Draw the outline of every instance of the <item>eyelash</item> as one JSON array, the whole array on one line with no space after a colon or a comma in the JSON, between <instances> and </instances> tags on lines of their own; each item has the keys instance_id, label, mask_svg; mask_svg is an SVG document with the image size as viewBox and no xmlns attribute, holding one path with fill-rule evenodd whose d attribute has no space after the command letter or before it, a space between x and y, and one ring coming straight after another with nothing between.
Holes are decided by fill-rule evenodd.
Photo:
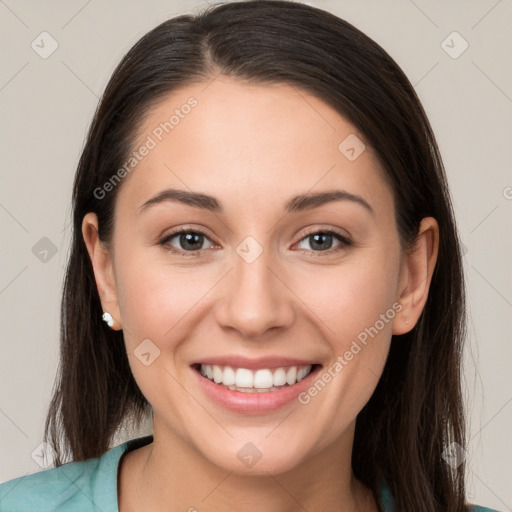
<instances>
[{"instance_id":1,"label":"eyelash","mask_svg":"<svg viewBox=\"0 0 512 512\"><path fill-rule=\"evenodd\" d=\"M171 240L182 234L198 234L203 236L207 239L211 241L208 235L200 229L180 229L165 236L159 243L165 250L176 255L193 257L198 256L200 252L207 249L201 249L193 251L188 251L178 250L172 246L168 245ZM302 250L309 253L320 254L331 254L351 246L353 242L343 235L331 229L322 230L320 229L313 229L306 232L297 243L299 243L308 238L316 234L332 235L334 237L340 242L337 246L323 251L318 251L303 249Z\"/></svg>"},{"instance_id":2,"label":"eyelash","mask_svg":"<svg viewBox=\"0 0 512 512\"><path fill-rule=\"evenodd\" d=\"M331 248L324 251L317 251L302 249L305 251L310 253L319 254L332 254L343 249L350 247L354 243L346 237L337 231L330 229L312 229L305 232L302 237L299 241L300 242L316 234L332 235L335 238L341 243L335 247Z\"/></svg>"}]
</instances>

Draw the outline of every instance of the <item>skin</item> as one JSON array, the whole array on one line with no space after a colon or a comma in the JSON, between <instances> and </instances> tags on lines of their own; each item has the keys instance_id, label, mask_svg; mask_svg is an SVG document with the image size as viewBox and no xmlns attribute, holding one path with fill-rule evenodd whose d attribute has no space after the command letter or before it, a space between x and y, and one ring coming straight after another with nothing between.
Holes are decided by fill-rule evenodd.
<instances>
[{"instance_id":1,"label":"skin","mask_svg":"<svg viewBox=\"0 0 512 512\"><path fill-rule=\"evenodd\" d=\"M119 504L121 512L140 510L203 511L232 510L282 512L304 510L376 511L375 497L353 475L350 462L356 417L373 393L385 364L392 336L412 330L424 307L438 251L438 225L433 218L422 219L417 245L409 251L402 249L396 226L392 193L369 145L355 161L349 161L337 148L350 133L364 139L339 113L312 95L287 85L248 85L223 76L210 83L196 83L169 95L151 111L140 126L138 143L143 142L156 126L193 96L199 104L152 150L123 181L117 197L113 238L109 245L98 241L96 214L88 213L83 220L83 234L92 262L103 309L114 315L114 329L123 329L131 369L140 388L153 407L154 443L128 453L122 460L119 475ZM213 403L201 389L189 364L204 357L232 354L254 357L272 355L314 360L326 368L347 351L357 335L376 322L395 303L402 308L314 399L304 406L295 400L277 411L256 415L239 414ZM223 206L223 214L169 201L137 211L149 199L168 187L213 195ZM354 201L333 201L308 210L284 213L284 205L293 195L343 189L368 201L373 213ZM178 228L205 231L203 250L188 257L177 236L167 243L183 254L169 253L158 241ZM316 250L307 230L322 231L333 229L353 242L348 247L333 238L331 249ZM160 356L146 367L134 355L135 348L148 338L160 349ZM262 247L263 253L249 265L235 249L249 235ZM240 462L236 453L249 441L261 451L263 457L250 469Z\"/></svg>"}]
</instances>

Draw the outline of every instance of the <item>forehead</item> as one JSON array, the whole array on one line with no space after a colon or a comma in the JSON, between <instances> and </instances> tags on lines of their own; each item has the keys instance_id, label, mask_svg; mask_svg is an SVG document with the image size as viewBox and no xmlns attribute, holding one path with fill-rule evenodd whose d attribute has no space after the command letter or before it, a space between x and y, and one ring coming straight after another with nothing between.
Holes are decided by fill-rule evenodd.
<instances>
[{"instance_id":1,"label":"forehead","mask_svg":"<svg viewBox=\"0 0 512 512\"><path fill-rule=\"evenodd\" d=\"M254 207L282 204L285 198L311 191L342 187L348 191L373 197L373 201L389 208L390 192L371 148L365 143L364 138L350 123L324 102L305 91L286 84L261 85L242 83L226 77L220 77L210 82L192 84L172 93L153 107L139 127L138 140L133 149L140 159L123 184L125 201L139 205L150 196L167 187L187 189L212 195L239 208L250 204Z\"/></svg>"}]
</instances>

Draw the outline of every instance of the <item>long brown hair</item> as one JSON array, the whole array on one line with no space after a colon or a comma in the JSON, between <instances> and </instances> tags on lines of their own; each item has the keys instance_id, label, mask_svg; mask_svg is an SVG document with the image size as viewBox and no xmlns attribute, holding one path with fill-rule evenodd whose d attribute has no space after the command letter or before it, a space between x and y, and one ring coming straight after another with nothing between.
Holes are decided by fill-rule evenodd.
<instances>
[{"instance_id":1,"label":"long brown hair","mask_svg":"<svg viewBox=\"0 0 512 512\"><path fill-rule=\"evenodd\" d=\"M416 327L409 333L392 339L388 360L375 392L357 418L352 460L354 474L377 494L382 483L387 481L398 511L433 512L462 512L464 508L464 464L453 467L443 460L443 452L452 441L465 447L465 432L460 383L462 341L464 333L464 288L460 249L443 164L431 126L412 85L396 63L378 44L347 22L317 8L293 2L257 0L212 6L196 16L184 15L166 21L145 35L125 56L112 75L94 117L76 173L73 195L73 235L62 300L60 368L45 428L45 438L57 451L56 465L61 465L66 457L77 461L99 456L109 448L116 430L126 418L140 419L151 410L130 372L122 332L111 331L101 320L102 310L90 261L80 232L83 215L92 211L98 215L100 239L108 241L112 233L115 201L122 183L100 199L94 193L123 165L134 143L137 128L149 108L176 88L220 74L255 83L286 83L316 95L352 123L374 149L393 191L396 207L397 228L404 247L412 246L422 217L434 216L441 226L439 255L427 303Z\"/></svg>"}]
</instances>

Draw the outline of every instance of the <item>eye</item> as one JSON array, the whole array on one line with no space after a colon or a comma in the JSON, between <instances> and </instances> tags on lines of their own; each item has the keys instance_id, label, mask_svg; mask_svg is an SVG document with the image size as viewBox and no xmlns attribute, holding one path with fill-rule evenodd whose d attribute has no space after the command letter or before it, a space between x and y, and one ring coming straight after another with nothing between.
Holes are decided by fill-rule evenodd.
<instances>
[{"instance_id":1,"label":"eye","mask_svg":"<svg viewBox=\"0 0 512 512\"><path fill-rule=\"evenodd\" d=\"M322 231L317 231L309 234L298 243L298 248L316 252L325 252L333 249L336 250L344 248L351 245L352 242L342 235L333 231L326 230Z\"/></svg>"},{"instance_id":2,"label":"eye","mask_svg":"<svg viewBox=\"0 0 512 512\"><path fill-rule=\"evenodd\" d=\"M214 245L208 237L202 232L189 230L181 230L165 237L160 243L162 245L167 249L174 253L195 252L209 248L208 247L208 242L212 245Z\"/></svg>"}]
</instances>

